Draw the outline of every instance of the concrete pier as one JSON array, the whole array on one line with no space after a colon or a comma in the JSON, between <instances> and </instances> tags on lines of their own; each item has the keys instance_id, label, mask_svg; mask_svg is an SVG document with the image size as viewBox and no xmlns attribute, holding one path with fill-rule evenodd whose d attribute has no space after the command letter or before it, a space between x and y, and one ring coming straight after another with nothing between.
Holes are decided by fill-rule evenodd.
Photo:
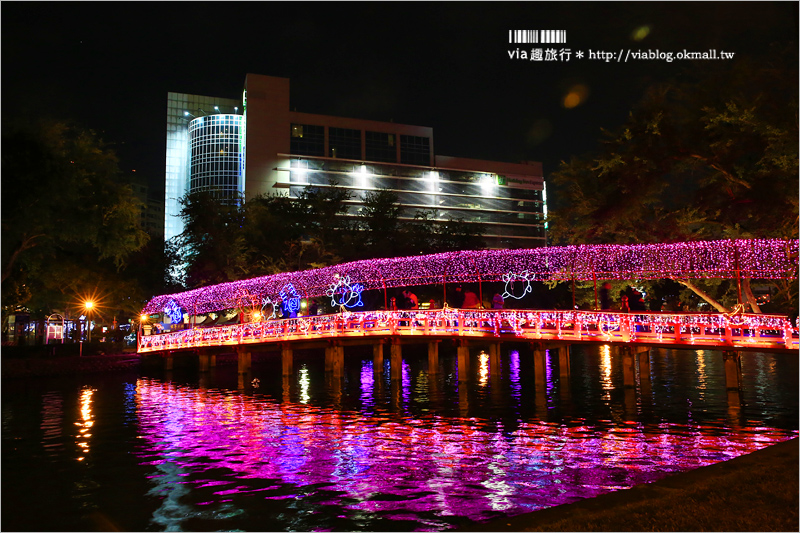
<instances>
[{"instance_id":1,"label":"concrete pier","mask_svg":"<svg viewBox=\"0 0 800 533\"><path fill-rule=\"evenodd\" d=\"M378 374L382 373L384 365L384 342L378 342L373 345L373 373Z\"/></svg>"},{"instance_id":2,"label":"concrete pier","mask_svg":"<svg viewBox=\"0 0 800 533\"><path fill-rule=\"evenodd\" d=\"M237 350L238 374L245 374L251 371L252 355L250 351L239 349L241 350Z\"/></svg>"},{"instance_id":3,"label":"concrete pier","mask_svg":"<svg viewBox=\"0 0 800 533\"><path fill-rule=\"evenodd\" d=\"M400 381L402 378L402 346L396 342L392 342L390 345L390 379L393 381Z\"/></svg>"},{"instance_id":4,"label":"concrete pier","mask_svg":"<svg viewBox=\"0 0 800 533\"><path fill-rule=\"evenodd\" d=\"M334 376L342 376L344 364L344 347L336 343L330 343L325 349L325 371L330 373Z\"/></svg>"},{"instance_id":5,"label":"concrete pier","mask_svg":"<svg viewBox=\"0 0 800 533\"><path fill-rule=\"evenodd\" d=\"M623 346L619 348L622 360L624 381L624 386L626 389L635 387L635 362L633 349L628 346Z\"/></svg>"},{"instance_id":6,"label":"concrete pier","mask_svg":"<svg viewBox=\"0 0 800 533\"><path fill-rule=\"evenodd\" d=\"M459 381L467 381L469 378L469 348L465 341L461 341L457 347L457 358L458 362L457 371Z\"/></svg>"},{"instance_id":7,"label":"concrete pier","mask_svg":"<svg viewBox=\"0 0 800 533\"><path fill-rule=\"evenodd\" d=\"M558 348L559 366L559 375L561 382L569 381L570 377L570 359L569 346L563 346Z\"/></svg>"},{"instance_id":8,"label":"concrete pier","mask_svg":"<svg viewBox=\"0 0 800 533\"><path fill-rule=\"evenodd\" d=\"M501 373L501 364L500 360L501 348L501 343L490 343L488 353L489 355L490 373L491 376L499 376Z\"/></svg>"},{"instance_id":9,"label":"concrete pier","mask_svg":"<svg viewBox=\"0 0 800 533\"><path fill-rule=\"evenodd\" d=\"M200 372L209 372L211 367L210 360L211 356L206 352L201 351L198 355L198 366Z\"/></svg>"},{"instance_id":10,"label":"concrete pier","mask_svg":"<svg viewBox=\"0 0 800 533\"><path fill-rule=\"evenodd\" d=\"M434 374L438 373L439 362L438 353L439 342L434 342L428 343L428 374Z\"/></svg>"},{"instance_id":11,"label":"concrete pier","mask_svg":"<svg viewBox=\"0 0 800 533\"><path fill-rule=\"evenodd\" d=\"M534 366L534 378L535 388L538 396L540 391L546 391L546 381L547 377L546 368L546 364L547 350L538 346L537 348L533 350Z\"/></svg>"},{"instance_id":12,"label":"concrete pier","mask_svg":"<svg viewBox=\"0 0 800 533\"><path fill-rule=\"evenodd\" d=\"M730 390L731 389L739 390L742 385L742 378L740 352L732 351L724 351L723 354L726 382L726 388Z\"/></svg>"},{"instance_id":13,"label":"concrete pier","mask_svg":"<svg viewBox=\"0 0 800 533\"><path fill-rule=\"evenodd\" d=\"M290 343L285 343L281 345L282 374L284 376L290 376L293 372L293 351Z\"/></svg>"},{"instance_id":14,"label":"concrete pier","mask_svg":"<svg viewBox=\"0 0 800 533\"><path fill-rule=\"evenodd\" d=\"M640 382L649 381L650 379L650 355L651 349L646 349L648 350L643 350L638 353L639 372Z\"/></svg>"}]
</instances>

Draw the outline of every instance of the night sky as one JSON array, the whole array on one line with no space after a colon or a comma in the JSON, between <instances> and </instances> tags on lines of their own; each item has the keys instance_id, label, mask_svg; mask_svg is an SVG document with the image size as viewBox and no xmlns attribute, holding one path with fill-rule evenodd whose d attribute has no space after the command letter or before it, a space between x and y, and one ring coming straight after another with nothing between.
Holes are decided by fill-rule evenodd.
<instances>
[{"instance_id":1,"label":"night sky","mask_svg":"<svg viewBox=\"0 0 800 533\"><path fill-rule=\"evenodd\" d=\"M123 170L148 179L153 187L163 186L167 91L239 98L246 72L291 78L291 106L299 111L433 126L436 154L508 161L534 160L543 162L546 177L563 160L596 147L603 128L616 129L649 84L677 76L689 61L631 60L626 62L591 60L586 56L591 51L704 51L711 48L737 53L735 57L765 52L771 42L798 42L798 3L675 3L421 3L160 3L76 3L2 2L2 112L4 118L32 118L42 116L74 120L97 131L117 148ZM567 30L567 43L548 45L509 45L510 29ZM570 49L570 61L533 61L508 58L517 48ZM572 90L578 95L578 105L566 109L563 98Z\"/></svg>"}]
</instances>

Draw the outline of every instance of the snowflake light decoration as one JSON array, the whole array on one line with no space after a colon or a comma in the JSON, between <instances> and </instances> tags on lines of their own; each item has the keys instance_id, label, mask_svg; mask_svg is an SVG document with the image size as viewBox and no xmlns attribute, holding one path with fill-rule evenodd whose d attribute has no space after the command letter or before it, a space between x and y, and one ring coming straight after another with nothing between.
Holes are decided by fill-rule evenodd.
<instances>
[{"instance_id":1,"label":"snowflake light decoration","mask_svg":"<svg viewBox=\"0 0 800 533\"><path fill-rule=\"evenodd\" d=\"M277 311L278 307L277 303L272 300L269 296L262 298L261 315L268 320L275 319L277 316ZM271 306L271 313L267 318L267 314L265 310L267 306Z\"/></svg>"}]
</instances>

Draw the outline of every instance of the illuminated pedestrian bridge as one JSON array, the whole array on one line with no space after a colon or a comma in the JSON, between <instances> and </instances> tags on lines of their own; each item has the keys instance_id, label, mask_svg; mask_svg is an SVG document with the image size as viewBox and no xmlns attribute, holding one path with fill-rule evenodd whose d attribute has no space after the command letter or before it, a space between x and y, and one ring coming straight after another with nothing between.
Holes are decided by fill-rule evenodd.
<instances>
[{"instance_id":1,"label":"illuminated pedestrian bridge","mask_svg":"<svg viewBox=\"0 0 800 533\"><path fill-rule=\"evenodd\" d=\"M721 278L734 279L795 279L797 274L798 240L758 239L643 245L592 245L515 250L488 250L360 261L307 271L277 274L155 297L143 308L145 334L140 334L138 348L140 354L161 354L169 361L174 353L197 353L202 371L209 369L216 353L238 351L240 372L248 372L251 351L281 351L284 375L292 372L292 349L325 348L326 368L335 372L342 367L344 346L372 344L376 361L382 360L385 344L391 347L392 369L399 368L402 344L428 344L430 367L436 367L439 342L454 342L459 352L459 369L468 362L470 345L485 347L490 355L499 353L501 342L528 342L535 351L557 350L568 357L570 344L587 343L617 346L626 354L644 352L652 347L719 349L738 365L739 351L798 351L798 329L786 316L743 313L741 306L731 313L685 313L595 310L509 309L463 309L451 307L397 310L390 305L389 290L440 284L446 302L447 285L469 283L482 287L486 283L505 284L504 299L524 297L533 281L576 280L596 283L604 280ZM321 315L298 316L301 300L327 298L335 312ZM145 331L152 318L164 317L166 332ZM365 305L362 296L369 291L382 295L383 305ZM226 323L219 319L232 310ZM286 318L277 318L278 308Z\"/></svg>"}]
</instances>

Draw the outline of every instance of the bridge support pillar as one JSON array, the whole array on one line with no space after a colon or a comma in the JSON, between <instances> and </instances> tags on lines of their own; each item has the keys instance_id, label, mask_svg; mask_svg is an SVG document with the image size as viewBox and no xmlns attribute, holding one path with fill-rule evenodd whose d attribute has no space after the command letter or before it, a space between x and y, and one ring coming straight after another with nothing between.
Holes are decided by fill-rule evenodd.
<instances>
[{"instance_id":1,"label":"bridge support pillar","mask_svg":"<svg viewBox=\"0 0 800 533\"><path fill-rule=\"evenodd\" d=\"M207 352L201 350L198 354L198 363L200 372L210 372L211 360L210 362L212 356Z\"/></svg>"},{"instance_id":2,"label":"bridge support pillar","mask_svg":"<svg viewBox=\"0 0 800 533\"><path fill-rule=\"evenodd\" d=\"M540 389L542 391L546 390L546 364L547 350L542 347L537 347L533 349L534 367L534 379L535 389L538 397Z\"/></svg>"},{"instance_id":3,"label":"bridge support pillar","mask_svg":"<svg viewBox=\"0 0 800 533\"><path fill-rule=\"evenodd\" d=\"M634 352L632 348L628 346L619 347L622 358L624 382L624 388L631 388L635 387L635 371Z\"/></svg>"},{"instance_id":4,"label":"bridge support pillar","mask_svg":"<svg viewBox=\"0 0 800 533\"><path fill-rule=\"evenodd\" d=\"M393 381L402 381L402 346L397 342L392 342L390 345L390 379Z\"/></svg>"},{"instance_id":5,"label":"bridge support pillar","mask_svg":"<svg viewBox=\"0 0 800 533\"><path fill-rule=\"evenodd\" d=\"M384 362L383 364L384 356L384 342L378 342L373 345L373 373L381 373L383 370Z\"/></svg>"},{"instance_id":6,"label":"bridge support pillar","mask_svg":"<svg viewBox=\"0 0 800 533\"><path fill-rule=\"evenodd\" d=\"M331 373L335 376L341 376L343 372L344 358L344 349L342 345L332 344L325 348L325 371Z\"/></svg>"},{"instance_id":7,"label":"bridge support pillar","mask_svg":"<svg viewBox=\"0 0 800 533\"><path fill-rule=\"evenodd\" d=\"M570 377L570 360L569 345L558 347L559 365L559 375L561 382L568 381Z\"/></svg>"},{"instance_id":8,"label":"bridge support pillar","mask_svg":"<svg viewBox=\"0 0 800 533\"><path fill-rule=\"evenodd\" d=\"M172 371L173 369L174 363L173 356L171 352L168 352L164 358L164 370L168 371Z\"/></svg>"},{"instance_id":9,"label":"bridge support pillar","mask_svg":"<svg viewBox=\"0 0 800 533\"><path fill-rule=\"evenodd\" d=\"M639 372L640 380L650 380L650 349L646 349L638 352Z\"/></svg>"},{"instance_id":10,"label":"bridge support pillar","mask_svg":"<svg viewBox=\"0 0 800 533\"><path fill-rule=\"evenodd\" d=\"M490 359L490 375L495 376L499 376L501 368L500 358L501 350L501 343L498 342L490 344L488 352Z\"/></svg>"},{"instance_id":11,"label":"bridge support pillar","mask_svg":"<svg viewBox=\"0 0 800 533\"><path fill-rule=\"evenodd\" d=\"M428 375L438 373L439 362L438 353L438 349L439 345L438 341L428 343Z\"/></svg>"},{"instance_id":12,"label":"bridge support pillar","mask_svg":"<svg viewBox=\"0 0 800 533\"><path fill-rule=\"evenodd\" d=\"M238 374L245 374L251 372L251 352L243 350L238 350L237 352Z\"/></svg>"},{"instance_id":13,"label":"bridge support pillar","mask_svg":"<svg viewBox=\"0 0 800 533\"><path fill-rule=\"evenodd\" d=\"M726 388L730 390L740 390L742 383L742 377L740 352L732 351L724 351L723 354L724 364L726 379Z\"/></svg>"},{"instance_id":14,"label":"bridge support pillar","mask_svg":"<svg viewBox=\"0 0 800 533\"><path fill-rule=\"evenodd\" d=\"M462 341L457 344L457 355L458 363L457 372L459 381L467 381L469 378L469 348L466 341Z\"/></svg>"},{"instance_id":15,"label":"bridge support pillar","mask_svg":"<svg viewBox=\"0 0 800 533\"><path fill-rule=\"evenodd\" d=\"M290 344L286 343L281 345L282 374L284 376L290 376L293 371L293 351Z\"/></svg>"}]
</instances>

